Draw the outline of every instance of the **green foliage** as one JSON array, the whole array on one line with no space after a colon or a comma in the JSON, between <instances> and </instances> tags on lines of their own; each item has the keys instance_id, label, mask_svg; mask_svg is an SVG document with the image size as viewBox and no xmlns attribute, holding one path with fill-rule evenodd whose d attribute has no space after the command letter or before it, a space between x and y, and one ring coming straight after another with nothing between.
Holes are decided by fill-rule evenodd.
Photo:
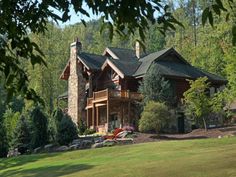
<instances>
[{"instance_id":1,"label":"green foliage","mask_svg":"<svg viewBox=\"0 0 236 177\"><path fill-rule=\"evenodd\" d=\"M48 119L39 106L35 106L30 114L31 121L32 127L32 143L31 141L32 148L36 148L44 145L48 143L49 139L48 130Z\"/></svg>"},{"instance_id":2,"label":"green foliage","mask_svg":"<svg viewBox=\"0 0 236 177\"><path fill-rule=\"evenodd\" d=\"M78 126L78 133L81 135L83 135L86 129L86 126L83 120L80 119Z\"/></svg>"},{"instance_id":3,"label":"green foliage","mask_svg":"<svg viewBox=\"0 0 236 177\"><path fill-rule=\"evenodd\" d=\"M86 129L83 134L86 135L88 135L96 133L96 130L92 129Z\"/></svg>"},{"instance_id":4,"label":"green foliage","mask_svg":"<svg viewBox=\"0 0 236 177\"><path fill-rule=\"evenodd\" d=\"M49 142L51 142L55 143L57 140L56 141L57 129L57 123L54 117L50 116L49 115L48 122L48 130Z\"/></svg>"},{"instance_id":5,"label":"green foliage","mask_svg":"<svg viewBox=\"0 0 236 177\"><path fill-rule=\"evenodd\" d=\"M72 120L70 116L66 114L62 119L60 123L59 122L59 126L57 132L57 139L59 144L62 145L67 145L73 141L73 140L78 138L77 129L77 128L75 124Z\"/></svg>"},{"instance_id":6,"label":"green foliage","mask_svg":"<svg viewBox=\"0 0 236 177\"><path fill-rule=\"evenodd\" d=\"M61 108L56 108L53 113L52 116L55 121L55 122L57 126L57 128L59 124L62 120L64 116L64 114Z\"/></svg>"},{"instance_id":7,"label":"green foliage","mask_svg":"<svg viewBox=\"0 0 236 177\"><path fill-rule=\"evenodd\" d=\"M150 101L165 102L168 104L173 103L174 101L173 94L173 90L171 87L170 83L161 76L158 68L156 64L153 64L149 69L143 80L143 82L141 82L139 89L140 93L142 93L143 97L143 103L145 104Z\"/></svg>"},{"instance_id":8,"label":"green foliage","mask_svg":"<svg viewBox=\"0 0 236 177\"><path fill-rule=\"evenodd\" d=\"M224 92L220 92L216 93L215 94L210 96L207 92L210 88L210 83L206 80L208 80L205 76L194 81L190 80L189 79L190 85L190 89L185 92L184 95L184 99L183 99L185 107L185 113L187 117L191 118L206 129L207 129L208 124L210 115L214 113L215 114L219 114L224 115L225 113L224 108L226 104L226 100L224 96Z\"/></svg>"},{"instance_id":9,"label":"green foliage","mask_svg":"<svg viewBox=\"0 0 236 177\"><path fill-rule=\"evenodd\" d=\"M13 146L13 142L12 141L14 136L14 132L19 118L21 113L17 112L16 113L11 110L13 109L7 109L3 116L5 128L6 128L7 139L8 141L8 146L11 147Z\"/></svg>"},{"instance_id":10,"label":"green foliage","mask_svg":"<svg viewBox=\"0 0 236 177\"><path fill-rule=\"evenodd\" d=\"M211 6L205 8L202 14L202 24L205 25L208 19L211 26L213 27L214 25L214 18L213 14L216 14L217 16L221 16L221 15L224 11L225 16L225 20L226 22L230 21L230 18L232 18L231 25L232 23L232 43L235 47L236 45L236 18L235 9L236 11L235 1L233 0L225 0L227 1L219 0L215 0L215 2L210 5Z\"/></svg>"},{"instance_id":11,"label":"green foliage","mask_svg":"<svg viewBox=\"0 0 236 177\"><path fill-rule=\"evenodd\" d=\"M13 142L14 148L18 148L18 151L22 154L24 154L28 150L30 149L31 137L30 123L29 122L25 117L24 115L21 115L17 123L17 125L14 131L14 137Z\"/></svg>"},{"instance_id":12,"label":"green foliage","mask_svg":"<svg viewBox=\"0 0 236 177\"><path fill-rule=\"evenodd\" d=\"M142 132L154 131L157 133L161 132L160 131L166 124L170 118L170 112L168 111L168 107L163 103L156 102L152 101L149 101L144 108L144 110L142 113L141 118L139 122L139 130Z\"/></svg>"},{"instance_id":13,"label":"green foliage","mask_svg":"<svg viewBox=\"0 0 236 177\"><path fill-rule=\"evenodd\" d=\"M8 152L9 146L8 146L7 131L5 126L3 117L0 117L0 135L1 139L0 144L0 158L2 157L6 157Z\"/></svg>"}]
</instances>

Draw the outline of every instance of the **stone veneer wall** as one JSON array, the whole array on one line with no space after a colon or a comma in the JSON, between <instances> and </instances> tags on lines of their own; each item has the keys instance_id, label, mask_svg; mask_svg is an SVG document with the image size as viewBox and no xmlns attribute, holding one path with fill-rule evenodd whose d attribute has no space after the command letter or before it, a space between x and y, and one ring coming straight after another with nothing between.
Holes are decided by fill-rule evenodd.
<instances>
[{"instance_id":1,"label":"stone veneer wall","mask_svg":"<svg viewBox=\"0 0 236 177\"><path fill-rule=\"evenodd\" d=\"M86 82L83 76L82 71L82 65L78 63L77 56L77 54L81 48L82 47L77 45L81 45L81 43L75 42L71 44L70 49L70 75L68 81L68 113L76 124L78 124L80 118L84 119L85 121L85 110L84 110L86 102L85 87Z\"/></svg>"},{"instance_id":2,"label":"stone veneer wall","mask_svg":"<svg viewBox=\"0 0 236 177\"><path fill-rule=\"evenodd\" d=\"M77 56L76 51L77 53L76 46L76 42L75 42L71 44L70 49L70 75L68 81L68 113L71 117L73 121L73 122L77 123L78 121L78 69L77 65L78 65L76 57Z\"/></svg>"}]
</instances>

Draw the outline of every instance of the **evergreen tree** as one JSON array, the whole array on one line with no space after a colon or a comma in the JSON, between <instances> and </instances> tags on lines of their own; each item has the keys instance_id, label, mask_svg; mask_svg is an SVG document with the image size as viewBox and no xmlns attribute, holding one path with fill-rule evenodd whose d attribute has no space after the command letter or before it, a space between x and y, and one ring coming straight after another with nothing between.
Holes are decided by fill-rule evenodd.
<instances>
[{"instance_id":1,"label":"evergreen tree","mask_svg":"<svg viewBox=\"0 0 236 177\"><path fill-rule=\"evenodd\" d=\"M173 94L173 90L171 87L170 82L164 79L160 74L157 64L153 64L149 69L140 85L139 90L142 94L143 96L143 103L145 104L150 101L165 102L169 104L175 103L174 102Z\"/></svg>"},{"instance_id":2,"label":"evergreen tree","mask_svg":"<svg viewBox=\"0 0 236 177\"><path fill-rule=\"evenodd\" d=\"M44 145L48 143L49 138L48 133L48 119L45 114L44 114L39 106L36 106L32 111L30 115L31 120L32 124L32 142L31 144L33 148L36 148Z\"/></svg>"},{"instance_id":3,"label":"evergreen tree","mask_svg":"<svg viewBox=\"0 0 236 177\"><path fill-rule=\"evenodd\" d=\"M1 137L0 144L0 158L2 157L6 157L8 152L8 147L9 149L8 145L7 134L6 128L4 124L4 120L3 117L0 117L0 139Z\"/></svg>"},{"instance_id":4,"label":"evergreen tree","mask_svg":"<svg viewBox=\"0 0 236 177\"><path fill-rule=\"evenodd\" d=\"M18 121L16 128L14 132L14 138L13 143L14 141L14 147L17 148L20 153L23 154L30 148L31 139L31 135L29 122L25 117L24 115L21 115Z\"/></svg>"},{"instance_id":5,"label":"evergreen tree","mask_svg":"<svg viewBox=\"0 0 236 177\"><path fill-rule=\"evenodd\" d=\"M75 124L72 120L70 116L66 114L63 118L59 124L59 126L57 132L58 133L57 136L58 143L62 145L67 145L73 141L74 139L78 138L77 129L77 128Z\"/></svg>"}]
</instances>

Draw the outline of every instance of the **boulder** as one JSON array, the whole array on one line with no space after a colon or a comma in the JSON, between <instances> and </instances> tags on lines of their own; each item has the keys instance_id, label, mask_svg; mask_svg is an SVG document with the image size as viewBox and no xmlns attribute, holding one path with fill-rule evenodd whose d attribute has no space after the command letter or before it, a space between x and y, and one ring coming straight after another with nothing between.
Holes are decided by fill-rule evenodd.
<instances>
[{"instance_id":1,"label":"boulder","mask_svg":"<svg viewBox=\"0 0 236 177\"><path fill-rule=\"evenodd\" d=\"M108 139L104 141L103 142L103 146L104 146L108 147L113 146L117 144L116 140L112 140Z\"/></svg>"},{"instance_id":2,"label":"boulder","mask_svg":"<svg viewBox=\"0 0 236 177\"><path fill-rule=\"evenodd\" d=\"M53 144L48 144L44 146L44 150L48 152L52 152L54 147L56 146Z\"/></svg>"},{"instance_id":3,"label":"boulder","mask_svg":"<svg viewBox=\"0 0 236 177\"><path fill-rule=\"evenodd\" d=\"M91 148L91 145L94 143L90 140L82 140L81 143L80 148L82 149Z\"/></svg>"},{"instance_id":4,"label":"boulder","mask_svg":"<svg viewBox=\"0 0 236 177\"><path fill-rule=\"evenodd\" d=\"M69 149L68 146L61 146L57 148L56 151L60 152L63 151L67 151Z\"/></svg>"},{"instance_id":5,"label":"boulder","mask_svg":"<svg viewBox=\"0 0 236 177\"><path fill-rule=\"evenodd\" d=\"M103 147L103 143L101 142L99 143L97 143L93 144L91 148L99 148Z\"/></svg>"},{"instance_id":6,"label":"boulder","mask_svg":"<svg viewBox=\"0 0 236 177\"><path fill-rule=\"evenodd\" d=\"M43 151L43 148L41 147L37 147L39 148L36 148L32 151L35 153L39 153Z\"/></svg>"},{"instance_id":7,"label":"boulder","mask_svg":"<svg viewBox=\"0 0 236 177\"><path fill-rule=\"evenodd\" d=\"M70 146L69 145L69 150L75 150L80 148L80 144L74 144Z\"/></svg>"},{"instance_id":8,"label":"boulder","mask_svg":"<svg viewBox=\"0 0 236 177\"><path fill-rule=\"evenodd\" d=\"M133 139L131 138L117 138L116 140L118 144L122 145L127 144L133 144Z\"/></svg>"},{"instance_id":9,"label":"boulder","mask_svg":"<svg viewBox=\"0 0 236 177\"><path fill-rule=\"evenodd\" d=\"M73 145L76 144L80 144L82 140L80 139L74 139L71 144Z\"/></svg>"},{"instance_id":10,"label":"boulder","mask_svg":"<svg viewBox=\"0 0 236 177\"><path fill-rule=\"evenodd\" d=\"M94 142L96 143L100 143L104 141L104 138L102 137L96 137L98 138L94 138Z\"/></svg>"}]
</instances>

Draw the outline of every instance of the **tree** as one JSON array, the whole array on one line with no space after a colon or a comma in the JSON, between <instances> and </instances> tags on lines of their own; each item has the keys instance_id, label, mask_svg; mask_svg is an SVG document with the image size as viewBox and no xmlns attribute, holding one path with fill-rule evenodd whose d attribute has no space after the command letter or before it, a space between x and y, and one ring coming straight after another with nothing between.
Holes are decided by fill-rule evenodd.
<instances>
[{"instance_id":1,"label":"tree","mask_svg":"<svg viewBox=\"0 0 236 177\"><path fill-rule=\"evenodd\" d=\"M24 115L21 115L19 119L15 130L14 131L14 135L13 144L15 148L18 148L18 151L22 154L24 154L28 150L30 149L31 137L30 126L29 122L25 117Z\"/></svg>"},{"instance_id":2,"label":"tree","mask_svg":"<svg viewBox=\"0 0 236 177\"><path fill-rule=\"evenodd\" d=\"M13 146L13 142L14 132L17 125L18 119L19 121L20 113L18 112L13 112L12 109L7 109L3 116L4 121L4 125L6 129L6 133L8 142L8 145L11 149Z\"/></svg>"},{"instance_id":3,"label":"tree","mask_svg":"<svg viewBox=\"0 0 236 177\"><path fill-rule=\"evenodd\" d=\"M110 38L111 40L114 32L115 32L121 35L128 35L133 34L137 29L140 37L143 41L145 37L145 32L150 27L148 22L160 24L159 30L164 33L168 29L175 29L174 24L181 24L169 13L168 6L160 1L150 0L151 1L141 0L135 2L131 1L96 1L96 2L88 0L80 1L51 1L47 0L43 1L29 1L21 0L17 1L11 0L2 0L0 3L0 14L2 18L0 20L0 54L1 58L0 63L0 72L4 74L4 86L8 94L8 98L15 94L21 94L24 98L33 100L43 102L33 89L29 87L27 74L22 63L30 63L33 67L38 64L47 66L43 58L43 53L37 44L31 40L28 34L33 33L38 34L47 32L47 22L49 18L55 22L61 21L64 22L70 19L70 7L72 7L78 16L84 15L88 17L91 15L83 8L87 6L94 15L101 15L103 24L102 24L101 29L105 28L109 29ZM61 17L56 11L62 12ZM85 25L85 21L81 18L82 21Z\"/></svg>"},{"instance_id":4,"label":"tree","mask_svg":"<svg viewBox=\"0 0 236 177\"><path fill-rule=\"evenodd\" d=\"M62 119L60 123L59 122L59 126L57 132L57 139L59 144L62 145L67 145L73 141L73 140L78 138L77 129L76 125L75 124L72 120L70 116L66 114Z\"/></svg>"},{"instance_id":5,"label":"tree","mask_svg":"<svg viewBox=\"0 0 236 177\"><path fill-rule=\"evenodd\" d=\"M0 144L0 157L6 157L8 152L9 147L8 144L7 133L6 128L4 124L4 120L3 117L0 117L0 135L1 139Z\"/></svg>"},{"instance_id":6,"label":"tree","mask_svg":"<svg viewBox=\"0 0 236 177\"><path fill-rule=\"evenodd\" d=\"M48 119L45 114L44 114L39 106L35 106L30 114L31 121L32 127L32 143L31 141L32 148L36 148L44 145L48 143L49 138L48 133Z\"/></svg>"},{"instance_id":7,"label":"tree","mask_svg":"<svg viewBox=\"0 0 236 177\"><path fill-rule=\"evenodd\" d=\"M139 130L142 132L154 131L157 133L159 133L161 129L165 126L168 121L170 117L170 112L168 111L168 107L163 103L156 102L152 101L149 101L144 108L144 110L142 113L141 118L139 122Z\"/></svg>"},{"instance_id":8,"label":"tree","mask_svg":"<svg viewBox=\"0 0 236 177\"><path fill-rule=\"evenodd\" d=\"M145 104L150 101L165 102L169 104L174 102L173 99L173 90L171 87L170 83L161 76L157 64L153 64L149 69L143 80L140 85L139 90L140 92L143 96L143 103Z\"/></svg>"},{"instance_id":9,"label":"tree","mask_svg":"<svg viewBox=\"0 0 236 177\"><path fill-rule=\"evenodd\" d=\"M210 6L205 8L202 14L202 23L204 26L207 22L207 19L212 27L214 26L214 19L213 15L215 14L219 16L221 16L222 12L225 12L225 21L231 23L232 35L232 43L235 47L236 45L236 15L235 10L236 12L235 0L216 0L212 2ZM231 21L229 20L231 17Z\"/></svg>"},{"instance_id":10,"label":"tree","mask_svg":"<svg viewBox=\"0 0 236 177\"><path fill-rule=\"evenodd\" d=\"M186 116L193 118L195 121L204 126L205 130L207 130L207 121L209 114L211 110L211 101L206 91L209 89L209 83L206 81L208 80L207 77L198 78L198 79L194 81L193 80L189 80L190 85L190 89L185 92L184 95L184 99L183 99L185 107L185 112Z\"/></svg>"}]
</instances>

